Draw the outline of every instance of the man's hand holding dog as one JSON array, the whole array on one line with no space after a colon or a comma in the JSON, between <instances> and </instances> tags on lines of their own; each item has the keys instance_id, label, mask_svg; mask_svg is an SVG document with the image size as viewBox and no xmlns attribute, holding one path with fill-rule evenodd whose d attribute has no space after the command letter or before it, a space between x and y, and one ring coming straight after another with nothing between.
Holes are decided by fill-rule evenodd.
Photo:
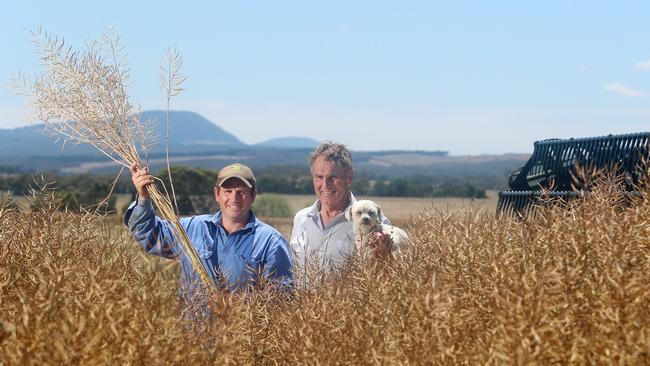
<instances>
[{"instance_id":1,"label":"man's hand holding dog","mask_svg":"<svg viewBox=\"0 0 650 366\"><path fill-rule=\"evenodd\" d=\"M371 236L368 239L367 243L370 254L372 259L377 260L384 260L390 258L392 244L390 235L380 232L370 233Z\"/></svg>"}]
</instances>

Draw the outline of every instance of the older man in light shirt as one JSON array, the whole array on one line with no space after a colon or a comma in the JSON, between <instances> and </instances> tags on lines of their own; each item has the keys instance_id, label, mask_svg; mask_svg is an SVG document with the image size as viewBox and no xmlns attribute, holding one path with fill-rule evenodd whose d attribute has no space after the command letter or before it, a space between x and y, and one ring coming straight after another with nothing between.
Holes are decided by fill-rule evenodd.
<instances>
[{"instance_id":1,"label":"older man in light shirt","mask_svg":"<svg viewBox=\"0 0 650 366\"><path fill-rule=\"evenodd\" d=\"M317 199L314 204L299 211L295 216L290 241L290 245L296 257L296 261L299 271L304 271L309 266L320 269L328 270L338 267L347 258L354 253L355 242L352 223L346 220L344 212L357 201L351 191L353 176L353 170L351 154L344 145L331 142L323 142L310 154L309 159L314 189ZM389 224L388 218L383 217L383 222Z\"/></svg>"}]
</instances>

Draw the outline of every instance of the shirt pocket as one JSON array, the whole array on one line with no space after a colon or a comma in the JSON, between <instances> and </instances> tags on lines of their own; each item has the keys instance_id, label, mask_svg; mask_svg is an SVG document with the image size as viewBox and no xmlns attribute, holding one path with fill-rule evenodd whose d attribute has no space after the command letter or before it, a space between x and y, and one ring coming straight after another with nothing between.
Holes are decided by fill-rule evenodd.
<instances>
[{"instance_id":1,"label":"shirt pocket","mask_svg":"<svg viewBox=\"0 0 650 366\"><path fill-rule=\"evenodd\" d=\"M242 256L240 256L243 262L243 271L244 271L249 274L249 278L251 274L252 275L256 276L260 274L263 270L264 265L263 267L264 262L253 258L249 258Z\"/></svg>"},{"instance_id":2,"label":"shirt pocket","mask_svg":"<svg viewBox=\"0 0 650 366\"><path fill-rule=\"evenodd\" d=\"M198 241L198 245L194 247L196 251L199 258L205 261L210 261L214 253L214 249L216 248L215 244L213 243L213 239L204 235Z\"/></svg>"}]
</instances>

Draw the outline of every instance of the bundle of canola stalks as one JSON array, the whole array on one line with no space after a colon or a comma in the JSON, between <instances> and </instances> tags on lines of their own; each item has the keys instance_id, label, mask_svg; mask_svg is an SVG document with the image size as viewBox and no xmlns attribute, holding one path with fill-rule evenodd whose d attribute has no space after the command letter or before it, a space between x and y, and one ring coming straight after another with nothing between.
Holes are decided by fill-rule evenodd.
<instances>
[{"instance_id":1,"label":"bundle of canola stalks","mask_svg":"<svg viewBox=\"0 0 650 366\"><path fill-rule=\"evenodd\" d=\"M88 42L85 52L75 52L61 39L39 29L32 34L44 70L33 83L27 83L20 74L16 79L20 93L27 95L35 119L43 121L47 132L66 143L83 143L90 144L113 161L127 168L135 163L139 170L142 166L140 152L146 155L150 146L157 142L151 122L141 122L130 101L125 88L128 82L128 73L119 39L114 33L108 32L97 39ZM190 260L191 264L209 290L214 290L215 286L182 225L168 194L163 194L154 184L147 186L147 190L161 217L171 223L180 246ZM170 77L163 83L168 89L168 96L177 94L181 90L179 84L185 79L177 73L181 60L177 58L175 64L171 66Z\"/></svg>"}]
</instances>

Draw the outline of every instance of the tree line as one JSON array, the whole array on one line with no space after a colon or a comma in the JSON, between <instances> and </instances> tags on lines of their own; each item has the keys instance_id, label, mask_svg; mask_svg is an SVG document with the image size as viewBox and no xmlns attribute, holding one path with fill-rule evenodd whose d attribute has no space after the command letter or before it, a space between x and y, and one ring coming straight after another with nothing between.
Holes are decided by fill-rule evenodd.
<instances>
[{"instance_id":1,"label":"tree line","mask_svg":"<svg viewBox=\"0 0 650 366\"><path fill-rule=\"evenodd\" d=\"M420 176L406 178L400 177L383 180L372 180L365 176L353 179L352 190L356 195L389 197L447 197L486 198L486 190L478 188L470 182L459 179L448 179L444 181L438 181L430 177ZM314 194L311 176L291 176L272 174L267 174L258 177L258 184L261 192L268 192L290 194Z\"/></svg>"},{"instance_id":2,"label":"tree line","mask_svg":"<svg viewBox=\"0 0 650 366\"><path fill-rule=\"evenodd\" d=\"M63 200L63 206L73 210L95 204L105 199L111 190L115 193L133 193L133 187L128 173L115 180L114 176L84 174L80 175L61 175L54 173L33 174L3 169L0 172L0 190L4 192L9 191L16 195L27 195L37 179L46 182L55 182L57 195ZM486 197L485 190L465 177L444 176L440 177L427 176L399 177L393 178L379 177L366 174L354 177L352 190L356 195L371 196L419 197L447 197L480 198ZM185 211L197 205L191 201L191 196L210 196L216 180L217 171L208 169L184 166L172 166L171 172L175 192L179 201L179 206L183 206ZM261 169L257 176L258 190L262 193L297 194L314 194L311 177L308 170L295 168L283 169L273 168ZM167 189L171 194L167 170L163 169L155 174L164 184ZM114 210L115 198L106 203L105 211Z\"/></svg>"},{"instance_id":3,"label":"tree line","mask_svg":"<svg viewBox=\"0 0 650 366\"><path fill-rule=\"evenodd\" d=\"M52 173L45 173L36 175L25 173L14 174L0 173L0 192L9 192L14 195L21 196L30 195L31 189L38 190L44 187L51 189L54 197L60 201L59 206L61 210L78 211L82 209L95 210L100 213L115 212L116 197L112 194L109 198L112 186L115 193L125 193L129 191L126 180L120 180L114 184L115 177L87 175L69 176L63 176ZM38 201L32 203L37 205Z\"/></svg>"}]
</instances>

